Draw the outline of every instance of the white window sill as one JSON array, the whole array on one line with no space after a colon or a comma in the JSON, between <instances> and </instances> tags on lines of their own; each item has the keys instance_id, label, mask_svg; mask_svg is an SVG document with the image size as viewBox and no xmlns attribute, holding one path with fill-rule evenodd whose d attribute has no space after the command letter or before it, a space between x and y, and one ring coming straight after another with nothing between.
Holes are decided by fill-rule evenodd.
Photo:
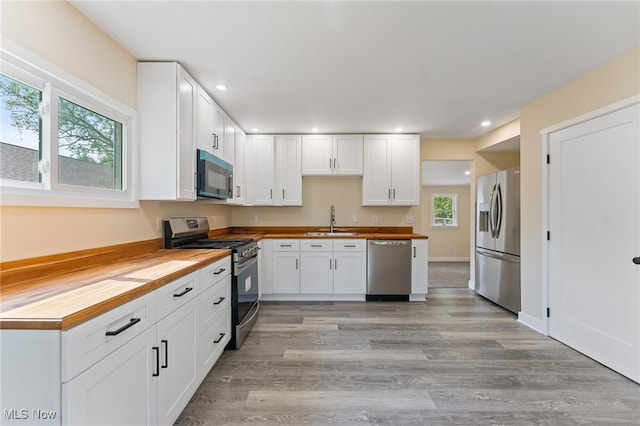
<instances>
[{"instance_id":1,"label":"white window sill","mask_svg":"<svg viewBox=\"0 0 640 426\"><path fill-rule=\"evenodd\" d=\"M434 230L455 230L459 228L459 226L457 225L448 225L432 224L431 227Z\"/></svg>"}]
</instances>

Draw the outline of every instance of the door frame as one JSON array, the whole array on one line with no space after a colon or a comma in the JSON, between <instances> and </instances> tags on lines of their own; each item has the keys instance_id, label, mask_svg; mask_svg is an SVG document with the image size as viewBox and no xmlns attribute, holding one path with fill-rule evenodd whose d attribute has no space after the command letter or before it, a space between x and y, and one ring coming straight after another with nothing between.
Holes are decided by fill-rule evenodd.
<instances>
[{"instance_id":1,"label":"door frame","mask_svg":"<svg viewBox=\"0 0 640 426\"><path fill-rule=\"evenodd\" d=\"M542 222L542 232L545 233L549 230L550 202L549 198L550 194L549 187L550 183L549 176L549 169L547 166L547 157L550 152L550 134L555 132L631 106L640 103L640 94L632 96L585 113L541 130L542 155L540 160L544 171L542 174L542 206L543 213ZM544 236L541 249L542 251L542 299L543 303L540 314L541 321L537 324L537 320L533 318L528 318L524 323L549 337L549 322L546 311L550 304L549 296L550 292L549 249L549 242Z\"/></svg>"}]
</instances>

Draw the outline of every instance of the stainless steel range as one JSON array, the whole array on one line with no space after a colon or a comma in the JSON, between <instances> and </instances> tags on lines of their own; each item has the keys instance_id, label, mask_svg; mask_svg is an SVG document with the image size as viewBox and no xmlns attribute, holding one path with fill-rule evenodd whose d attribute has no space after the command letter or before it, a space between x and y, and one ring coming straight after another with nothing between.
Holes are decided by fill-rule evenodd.
<instances>
[{"instance_id":1,"label":"stainless steel range","mask_svg":"<svg viewBox=\"0 0 640 426\"><path fill-rule=\"evenodd\" d=\"M232 249L232 285L231 290L232 328L232 337L226 349L239 349L257 319L259 310L258 289L258 246L254 239L248 238L226 239L228 238L212 239L208 238L209 225L206 217L184 217L180 218L171 218L164 221L164 230L163 247L170 249Z\"/></svg>"}]
</instances>

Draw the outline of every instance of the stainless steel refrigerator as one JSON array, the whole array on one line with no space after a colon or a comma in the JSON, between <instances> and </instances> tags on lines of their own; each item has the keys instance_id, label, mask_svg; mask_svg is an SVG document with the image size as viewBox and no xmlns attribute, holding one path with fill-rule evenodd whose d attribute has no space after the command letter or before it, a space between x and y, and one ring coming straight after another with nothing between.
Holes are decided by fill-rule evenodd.
<instances>
[{"instance_id":1,"label":"stainless steel refrigerator","mask_svg":"<svg viewBox=\"0 0 640 426\"><path fill-rule=\"evenodd\" d=\"M520 274L520 171L516 169L510 169L478 177L477 182L476 237L476 262L475 291L482 296L517 314L521 307Z\"/></svg>"}]
</instances>

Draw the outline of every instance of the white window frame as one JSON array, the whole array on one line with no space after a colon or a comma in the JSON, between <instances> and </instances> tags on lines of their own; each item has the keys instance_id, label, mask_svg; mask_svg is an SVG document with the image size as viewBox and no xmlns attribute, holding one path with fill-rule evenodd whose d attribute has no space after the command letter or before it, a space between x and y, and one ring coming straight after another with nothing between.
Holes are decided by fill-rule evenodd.
<instances>
[{"instance_id":1,"label":"white window frame","mask_svg":"<svg viewBox=\"0 0 640 426\"><path fill-rule=\"evenodd\" d=\"M458 229L458 208L457 203L458 193L432 193L431 196L430 208L431 216L431 227L435 229ZM436 223L435 219L434 199L440 197L447 197L452 199L453 219L453 224L448 224Z\"/></svg>"},{"instance_id":2,"label":"white window frame","mask_svg":"<svg viewBox=\"0 0 640 426\"><path fill-rule=\"evenodd\" d=\"M15 45L5 46L4 41L0 53L0 71L10 77L14 77L43 91L43 101L48 102L49 113L42 116L42 160L48 162L48 172L42 175L42 182L22 182L10 180L0 180L0 205L86 207L121 208L139 208L136 173L137 147L136 138L137 112L133 109L37 56ZM122 123L122 190L115 190L62 184L58 183L58 149L57 118L58 96L104 116Z\"/></svg>"}]
</instances>

